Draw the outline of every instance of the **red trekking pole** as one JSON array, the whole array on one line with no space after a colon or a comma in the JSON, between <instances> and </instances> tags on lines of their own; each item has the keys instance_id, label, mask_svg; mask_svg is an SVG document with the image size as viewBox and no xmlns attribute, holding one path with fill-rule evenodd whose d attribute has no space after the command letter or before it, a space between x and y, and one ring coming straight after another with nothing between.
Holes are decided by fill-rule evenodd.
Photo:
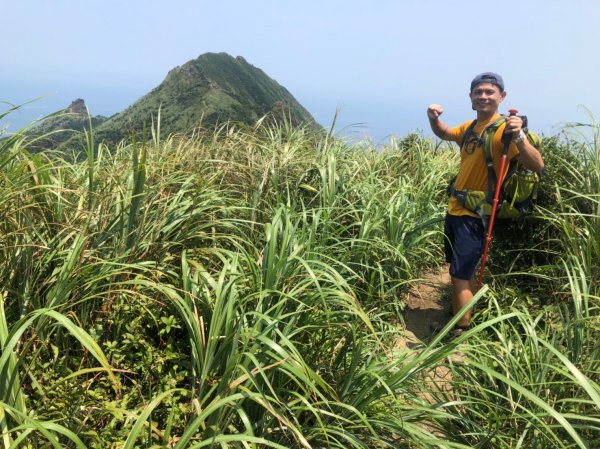
<instances>
[{"instance_id":1,"label":"red trekking pole","mask_svg":"<svg viewBox=\"0 0 600 449\"><path fill-rule=\"evenodd\" d=\"M482 260L477 288L479 290L482 283L484 271L486 265L489 248L492 236L492 232L499 200L499 195L504 175L506 164L508 151L511 139L510 134L505 134L503 137L504 146L502 155L500 171L495 191L492 208L491 215L489 222L488 228ZM519 110L513 109L509 109L509 116L513 116L517 114Z\"/></svg>"}]
</instances>

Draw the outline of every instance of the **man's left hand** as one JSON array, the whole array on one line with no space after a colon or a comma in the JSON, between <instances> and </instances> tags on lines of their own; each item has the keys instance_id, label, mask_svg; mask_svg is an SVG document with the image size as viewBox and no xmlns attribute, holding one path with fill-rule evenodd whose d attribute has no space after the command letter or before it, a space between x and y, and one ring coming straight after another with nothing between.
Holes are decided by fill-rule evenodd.
<instances>
[{"instance_id":1,"label":"man's left hand","mask_svg":"<svg viewBox=\"0 0 600 449\"><path fill-rule=\"evenodd\" d=\"M518 116L514 115L515 116L510 116L506 117L506 124L505 133L512 133L514 137L518 137L522 129L523 124L523 120Z\"/></svg>"}]
</instances>

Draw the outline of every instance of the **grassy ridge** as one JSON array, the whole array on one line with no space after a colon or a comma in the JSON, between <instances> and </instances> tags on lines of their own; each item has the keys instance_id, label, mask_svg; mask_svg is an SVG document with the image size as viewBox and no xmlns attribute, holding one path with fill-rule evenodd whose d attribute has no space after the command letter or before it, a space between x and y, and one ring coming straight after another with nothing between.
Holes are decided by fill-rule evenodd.
<instances>
[{"instance_id":1,"label":"grassy ridge","mask_svg":"<svg viewBox=\"0 0 600 449\"><path fill-rule=\"evenodd\" d=\"M284 123L261 121L254 127L223 127L209 134L161 139L159 133L110 148L88 141L87 161L76 164L48 154L30 155L22 135L0 141L2 284L0 318L0 431L4 447L200 447L593 447L599 429L598 346L598 241L598 146L593 142L550 140L545 151L559 159L567 155L586 167L573 190L569 173L556 172L545 186L547 197L560 196L562 200L541 209L533 230L543 243L536 245L544 263L524 301L520 276L498 276L495 290L481 290L476 325L467 343L440 344L441 337L415 351L398 350L394 342L402 336L402 296L421 271L440 262L442 241L436 220L443 216L446 181L456 169L457 154L412 134L379 151ZM450 390L424 380L439 366L448 366ZM449 357L458 348L467 354L468 363L456 366ZM531 291L548 295L562 292L557 300L533 296ZM561 247L546 251L547 240Z\"/></svg>"},{"instance_id":2,"label":"grassy ridge","mask_svg":"<svg viewBox=\"0 0 600 449\"><path fill-rule=\"evenodd\" d=\"M289 116L294 124L304 124L318 127L311 115L293 96L290 92L258 68L250 64L242 57L235 58L225 53L207 53L171 70L162 83L123 111L111 117L97 128L97 136L102 140L117 142L128 137L128 130L135 130L140 133L144 126L157 121L157 111L161 111L160 123L165 135L175 133L187 133L200 126L211 128L228 121L252 124L266 114L272 114L278 117Z\"/></svg>"}]
</instances>

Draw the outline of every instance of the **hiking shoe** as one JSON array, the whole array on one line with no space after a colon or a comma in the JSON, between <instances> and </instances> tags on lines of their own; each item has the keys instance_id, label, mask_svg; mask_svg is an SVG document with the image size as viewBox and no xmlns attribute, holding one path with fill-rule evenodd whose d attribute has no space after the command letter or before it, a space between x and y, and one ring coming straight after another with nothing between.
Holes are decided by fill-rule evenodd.
<instances>
[{"instance_id":1,"label":"hiking shoe","mask_svg":"<svg viewBox=\"0 0 600 449\"><path fill-rule=\"evenodd\" d=\"M446 336L446 341L452 341L456 339L465 333L469 328L469 326L463 327L459 326L455 326Z\"/></svg>"},{"instance_id":2,"label":"hiking shoe","mask_svg":"<svg viewBox=\"0 0 600 449\"><path fill-rule=\"evenodd\" d=\"M429 326L432 333L436 334L440 332L446 325L449 321L449 319L444 319L446 320L432 321L430 322Z\"/></svg>"}]
</instances>

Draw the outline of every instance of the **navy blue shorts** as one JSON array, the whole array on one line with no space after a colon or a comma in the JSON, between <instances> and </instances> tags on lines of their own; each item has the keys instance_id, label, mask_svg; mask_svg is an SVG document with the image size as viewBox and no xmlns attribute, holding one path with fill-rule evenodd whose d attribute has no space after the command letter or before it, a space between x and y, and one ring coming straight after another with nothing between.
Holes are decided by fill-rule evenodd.
<instances>
[{"instance_id":1,"label":"navy blue shorts","mask_svg":"<svg viewBox=\"0 0 600 449\"><path fill-rule=\"evenodd\" d=\"M444 232L444 244L446 260L450 265L450 275L456 278L466 280L470 280L482 255L484 246L484 228L481 219L468 216L456 216L447 214L445 219Z\"/></svg>"}]
</instances>

